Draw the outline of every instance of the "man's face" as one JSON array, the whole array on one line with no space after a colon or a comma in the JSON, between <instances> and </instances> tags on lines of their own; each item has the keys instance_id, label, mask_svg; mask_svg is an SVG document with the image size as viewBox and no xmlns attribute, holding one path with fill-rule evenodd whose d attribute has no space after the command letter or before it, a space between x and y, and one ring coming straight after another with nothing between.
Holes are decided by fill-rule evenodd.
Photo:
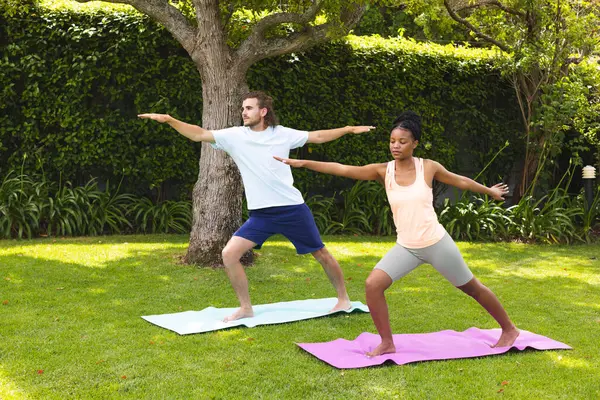
<instances>
[{"instance_id":1,"label":"man's face","mask_svg":"<svg viewBox=\"0 0 600 400\"><path fill-rule=\"evenodd\" d=\"M268 110L265 108L259 108L258 99L254 98L249 98L244 100L242 106L242 115L244 126L253 127L262 124L265 116Z\"/></svg>"}]
</instances>

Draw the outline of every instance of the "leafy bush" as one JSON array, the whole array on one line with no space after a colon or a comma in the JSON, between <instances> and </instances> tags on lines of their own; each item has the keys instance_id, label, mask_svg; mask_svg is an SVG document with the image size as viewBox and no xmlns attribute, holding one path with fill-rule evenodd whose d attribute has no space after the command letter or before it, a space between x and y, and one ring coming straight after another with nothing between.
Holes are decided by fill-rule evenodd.
<instances>
[{"instance_id":1,"label":"leafy bush","mask_svg":"<svg viewBox=\"0 0 600 400\"><path fill-rule=\"evenodd\" d=\"M575 171L572 163L556 187L537 199L528 193L516 204L507 208L502 207L498 202L491 201L486 197L474 196L470 202L463 197L455 205L446 201L439 213L441 222L455 239L464 240L519 240L528 242L557 243L590 242L596 233L594 229L600 222L600 193L597 193L589 211L584 203L583 196L570 194L567 190Z\"/></svg>"},{"instance_id":2,"label":"leafy bush","mask_svg":"<svg viewBox=\"0 0 600 400\"><path fill-rule=\"evenodd\" d=\"M455 204L451 204L447 198L439 214L439 222L444 225L448 233L454 238L458 240L493 240L491 241L506 239L512 222L508 212L497 202L486 197L474 197L469 200L463 198Z\"/></svg>"},{"instance_id":3,"label":"leafy bush","mask_svg":"<svg viewBox=\"0 0 600 400\"><path fill-rule=\"evenodd\" d=\"M193 217L191 201L167 201L156 203L149 199L119 192L120 186L113 191L108 184L100 190L96 179L92 179L82 186L75 187L69 183L55 185L42 176L29 176L11 171L2 180L0 187L0 239L58 235L62 236L95 235L136 232L145 233L189 233ZM438 212L440 221L452 237L458 240L482 241L517 240L532 242L557 243L591 242L600 231L600 189L596 194L592 207L586 210L582 195L571 195L563 188L557 187L538 201L527 195L518 204L508 208L486 197L461 198L455 205L446 200ZM395 227L384 187L376 182L358 181L351 188L331 197L320 195L306 196L306 203L312 211L319 231L324 235L330 234L395 235Z\"/></svg>"},{"instance_id":4,"label":"leafy bush","mask_svg":"<svg viewBox=\"0 0 600 400\"><path fill-rule=\"evenodd\" d=\"M0 236L5 238L12 237L22 238L24 236L30 238L38 234L38 228L40 221L42 207L40 203L40 197L44 192L44 184L36 181L25 175L16 173L12 170L4 178L0 186Z\"/></svg>"},{"instance_id":5,"label":"leafy bush","mask_svg":"<svg viewBox=\"0 0 600 400\"><path fill-rule=\"evenodd\" d=\"M192 217L192 211L191 202L184 202L166 201L155 205L149 198L142 198L135 200L131 206L131 213L134 218L134 223L138 230L144 233L189 233L191 229Z\"/></svg>"},{"instance_id":6,"label":"leafy bush","mask_svg":"<svg viewBox=\"0 0 600 400\"><path fill-rule=\"evenodd\" d=\"M191 228L192 214L190 201L168 201L156 204L145 198L140 198L130 194L119 193L120 186L113 191L108 183L101 190L96 179L92 179L82 186L74 186L69 182L56 185L50 182L42 175L29 176L11 171L5 176L0 185L0 238L31 238L39 235L52 236L56 235L65 236L97 235L133 232L154 233L188 233Z\"/></svg>"}]
</instances>

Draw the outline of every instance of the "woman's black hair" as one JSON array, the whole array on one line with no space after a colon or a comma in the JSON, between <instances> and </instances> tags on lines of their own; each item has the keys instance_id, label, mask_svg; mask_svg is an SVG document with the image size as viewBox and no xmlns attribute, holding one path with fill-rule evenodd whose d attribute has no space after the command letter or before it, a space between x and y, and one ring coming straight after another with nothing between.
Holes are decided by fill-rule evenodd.
<instances>
[{"instance_id":1,"label":"woman's black hair","mask_svg":"<svg viewBox=\"0 0 600 400\"><path fill-rule=\"evenodd\" d=\"M394 120L392 130L399 128L404 129L410 131L414 139L418 141L421 137L421 117L416 113L410 110L408 110L403 112Z\"/></svg>"}]
</instances>

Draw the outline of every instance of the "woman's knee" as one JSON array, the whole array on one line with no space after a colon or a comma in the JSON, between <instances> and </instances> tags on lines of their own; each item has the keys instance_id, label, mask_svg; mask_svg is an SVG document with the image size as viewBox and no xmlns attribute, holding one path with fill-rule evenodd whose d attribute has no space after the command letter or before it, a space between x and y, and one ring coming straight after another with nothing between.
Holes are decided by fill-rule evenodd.
<instances>
[{"instance_id":1,"label":"woman's knee","mask_svg":"<svg viewBox=\"0 0 600 400\"><path fill-rule=\"evenodd\" d=\"M367 279L365 283L365 289L367 293L377 293L384 292L392 283L392 279L384 272L380 270L374 270Z\"/></svg>"},{"instance_id":2,"label":"woman's knee","mask_svg":"<svg viewBox=\"0 0 600 400\"><path fill-rule=\"evenodd\" d=\"M466 284L458 287L461 290L466 294L475 299L479 298L481 294L486 288L483 284L474 277Z\"/></svg>"}]
</instances>

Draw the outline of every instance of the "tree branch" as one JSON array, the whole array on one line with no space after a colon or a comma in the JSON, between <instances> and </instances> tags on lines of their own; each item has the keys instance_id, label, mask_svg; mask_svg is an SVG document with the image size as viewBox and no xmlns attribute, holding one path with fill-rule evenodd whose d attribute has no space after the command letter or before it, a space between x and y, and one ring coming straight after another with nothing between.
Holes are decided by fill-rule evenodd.
<instances>
[{"instance_id":1,"label":"tree branch","mask_svg":"<svg viewBox=\"0 0 600 400\"><path fill-rule=\"evenodd\" d=\"M331 28L329 24L325 24L317 27L308 27L305 31L292 34L286 37L282 38L263 39L261 43L262 50L259 54L261 58L265 58L294 52L298 52L306 50L315 45L326 40L328 32Z\"/></svg>"},{"instance_id":2,"label":"tree branch","mask_svg":"<svg viewBox=\"0 0 600 400\"><path fill-rule=\"evenodd\" d=\"M466 27L471 31L478 37L491 43L495 45L502 50L506 52L510 52L511 50L509 46L498 41L488 35L483 33L473 26L470 22L465 19L460 17L456 13L451 7L448 0L444 0L444 4L446 8L452 19L456 21Z\"/></svg>"},{"instance_id":3,"label":"tree branch","mask_svg":"<svg viewBox=\"0 0 600 400\"><path fill-rule=\"evenodd\" d=\"M234 5L230 3L227 7L227 14L224 18L224 26L228 26L235 11L235 9Z\"/></svg>"},{"instance_id":4,"label":"tree branch","mask_svg":"<svg viewBox=\"0 0 600 400\"><path fill-rule=\"evenodd\" d=\"M495 6L499 8L507 13L521 17L526 18L526 13L521 11L510 8L504 5L496 0L488 0L484 1L478 3L470 4L455 10L457 13L465 10L489 6Z\"/></svg>"},{"instance_id":5,"label":"tree branch","mask_svg":"<svg viewBox=\"0 0 600 400\"><path fill-rule=\"evenodd\" d=\"M196 32L194 27L190 23L188 19L177 9L171 5L165 0L102 0L102 1L111 3L131 5L139 11L151 17L165 27L184 48L188 53L193 49ZM94 0L74 0L81 3L86 3Z\"/></svg>"},{"instance_id":6,"label":"tree branch","mask_svg":"<svg viewBox=\"0 0 600 400\"><path fill-rule=\"evenodd\" d=\"M321 9L323 2L322 0L315 0L309 8L303 14L283 12L269 15L259 21L254 27L250 36L246 41L260 40L268 29L277 25L284 23L295 23L305 25L314 20L318 13Z\"/></svg>"},{"instance_id":7,"label":"tree branch","mask_svg":"<svg viewBox=\"0 0 600 400\"><path fill-rule=\"evenodd\" d=\"M553 75L558 63L563 65L558 65L558 70L560 71L564 65L564 61L562 64L559 56L565 51L565 39L560 37L560 31L565 28L564 25L564 19L562 22L561 13L562 9L560 4L560 0L558 0L556 13L554 21L554 33L555 37L554 44L554 50L550 69L552 72L548 74L548 76Z\"/></svg>"},{"instance_id":8,"label":"tree branch","mask_svg":"<svg viewBox=\"0 0 600 400\"><path fill-rule=\"evenodd\" d=\"M249 37L241 44L235 54L238 63L242 68L262 59L292 52L303 51L319 43L326 41L336 27L332 24L328 23L316 26L309 25L315 18L321 9L323 0L315 0L305 13L301 14L295 13L279 13L268 16L257 23ZM365 6L354 3L349 3L341 14L342 30L345 34L352 29L360 19L366 8ZM300 32L295 32L285 37L268 39L264 35L267 30L282 23L296 23L304 26L304 30Z\"/></svg>"},{"instance_id":9,"label":"tree branch","mask_svg":"<svg viewBox=\"0 0 600 400\"><path fill-rule=\"evenodd\" d=\"M585 58L584 56L579 56L581 57L568 57L565 61L565 65L567 66L571 64L579 65ZM600 63L600 59L598 62Z\"/></svg>"}]
</instances>

